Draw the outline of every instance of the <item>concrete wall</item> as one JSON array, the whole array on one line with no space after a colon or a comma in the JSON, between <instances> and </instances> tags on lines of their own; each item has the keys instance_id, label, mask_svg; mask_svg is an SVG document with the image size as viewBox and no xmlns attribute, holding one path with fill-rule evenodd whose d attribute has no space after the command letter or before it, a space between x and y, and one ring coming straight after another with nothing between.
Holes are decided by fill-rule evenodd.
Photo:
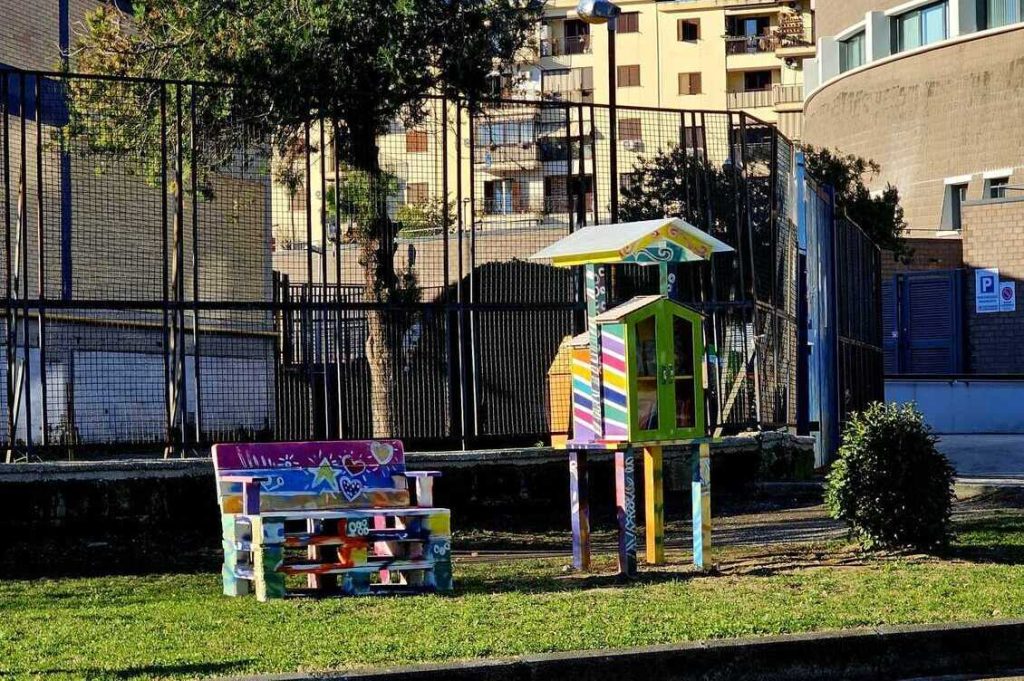
<instances>
[{"instance_id":1,"label":"concrete wall","mask_svg":"<svg viewBox=\"0 0 1024 681\"><path fill-rule=\"evenodd\" d=\"M953 379L902 379L890 378L886 380L886 400L900 403L915 402L936 433L943 434L1024 434L1024 379L1009 380L978 379L970 377Z\"/></svg>"},{"instance_id":2,"label":"concrete wall","mask_svg":"<svg viewBox=\"0 0 1024 681\"><path fill-rule=\"evenodd\" d=\"M0 552L0 575L30 575L128 570L217 568L220 560L219 516L210 459L0 465L0 533L5 537L5 551ZM566 454L547 449L530 450L408 454L410 470L442 470L435 497L438 506L452 508L455 531L472 527L505 530L520 528L569 529L568 468ZM809 475L813 455L809 438L798 439L779 433L766 433L756 437L727 438L713 448L713 478L718 501L728 492L749 495L751 483L761 478L782 479ZM591 511L594 524L608 526L614 524L614 483L611 453L594 453L591 460ZM690 451L678 449L665 450L666 511L671 515L688 515L690 494Z\"/></svg>"}]
</instances>

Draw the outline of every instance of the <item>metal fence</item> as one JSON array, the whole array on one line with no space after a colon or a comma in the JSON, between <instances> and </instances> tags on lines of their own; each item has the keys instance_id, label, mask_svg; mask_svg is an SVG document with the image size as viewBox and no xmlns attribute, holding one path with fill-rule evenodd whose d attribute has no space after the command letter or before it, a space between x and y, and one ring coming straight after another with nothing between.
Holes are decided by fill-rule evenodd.
<instances>
[{"instance_id":1,"label":"metal fence","mask_svg":"<svg viewBox=\"0 0 1024 681\"><path fill-rule=\"evenodd\" d=\"M199 451L216 441L397 436L420 448L531 443L550 435L557 406L569 400L556 377L569 371L561 342L584 325L579 274L528 261L528 256L583 225L609 222L611 186L628 187L643 164L675 151L699 162L684 164L682 214L738 250L680 272L682 297L708 316L711 359L709 409L713 425L726 430L789 424L795 420L796 236L791 217L792 145L772 127L742 113L618 107L618 177L611 176L610 110L597 104L505 100L474 107L440 99L428 101L426 115L413 126L397 121L377 140L393 234L387 241L386 265L402 280L401 295L385 301L371 294L374 278L359 242L359 176L342 159L343 122L312 121L284 144L257 135L249 121L217 118L218 85L0 70L0 207L3 287L0 437L11 459ZM614 286L620 298L655 287L648 273L623 267Z\"/></svg>"}]
</instances>

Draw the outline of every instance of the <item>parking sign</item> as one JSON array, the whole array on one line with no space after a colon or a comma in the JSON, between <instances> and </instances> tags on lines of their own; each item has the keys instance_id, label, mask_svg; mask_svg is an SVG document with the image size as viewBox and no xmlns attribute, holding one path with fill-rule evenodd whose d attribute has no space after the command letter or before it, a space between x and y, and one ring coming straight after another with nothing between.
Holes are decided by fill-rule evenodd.
<instances>
[{"instance_id":1,"label":"parking sign","mask_svg":"<svg viewBox=\"0 0 1024 681\"><path fill-rule=\"evenodd\" d=\"M979 269L975 271L976 313L996 313L1000 312L999 269Z\"/></svg>"}]
</instances>

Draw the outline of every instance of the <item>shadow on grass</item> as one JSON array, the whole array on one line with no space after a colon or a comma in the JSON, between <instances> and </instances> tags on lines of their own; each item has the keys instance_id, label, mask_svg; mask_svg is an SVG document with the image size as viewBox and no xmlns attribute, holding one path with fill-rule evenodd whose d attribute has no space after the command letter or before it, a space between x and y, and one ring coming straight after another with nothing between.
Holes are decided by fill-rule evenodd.
<instances>
[{"instance_id":1,"label":"shadow on grass","mask_svg":"<svg viewBox=\"0 0 1024 681\"><path fill-rule=\"evenodd\" d=\"M200 663L159 664L111 669L84 668L72 669L42 669L37 671L48 675L65 674L78 678L99 679L170 678L178 677L191 679L242 672L252 660L234 660L232 661ZM0 669L0 676L4 676L5 670Z\"/></svg>"},{"instance_id":2,"label":"shadow on grass","mask_svg":"<svg viewBox=\"0 0 1024 681\"><path fill-rule=\"evenodd\" d=\"M1012 514L960 519L956 524L955 529L959 540L943 553L942 557L958 559L978 563L1014 565L1024 564L1024 514Z\"/></svg>"},{"instance_id":3,"label":"shadow on grass","mask_svg":"<svg viewBox=\"0 0 1024 681\"><path fill-rule=\"evenodd\" d=\"M457 579L455 595L490 595L504 593L561 593L606 588L624 588L680 582L708 575L713 573L701 573L681 567L671 566L666 569L655 572L642 572L631 578L624 577L611 573L591 574L569 573L562 575L518 575L506 577L490 578L469 577Z\"/></svg>"}]
</instances>

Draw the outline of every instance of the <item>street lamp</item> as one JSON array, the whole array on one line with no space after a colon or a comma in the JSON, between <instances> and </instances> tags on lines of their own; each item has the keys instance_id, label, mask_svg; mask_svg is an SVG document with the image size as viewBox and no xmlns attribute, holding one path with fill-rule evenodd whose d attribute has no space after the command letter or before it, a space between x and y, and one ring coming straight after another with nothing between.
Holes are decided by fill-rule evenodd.
<instances>
[{"instance_id":1,"label":"street lamp","mask_svg":"<svg viewBox=\"0 0 1024 681\"><path fill-rule=\"evenodd\" d=\"M620 8L607 0L580 0L576 10L580 19L589 24L607 24L608 32L609 107L609 143L610 147L609 156L611 179L610 188L611 220L613 224L618 222L618 187L616 89L616 21L621 12Z\"/></svg>"}]
</instances>

